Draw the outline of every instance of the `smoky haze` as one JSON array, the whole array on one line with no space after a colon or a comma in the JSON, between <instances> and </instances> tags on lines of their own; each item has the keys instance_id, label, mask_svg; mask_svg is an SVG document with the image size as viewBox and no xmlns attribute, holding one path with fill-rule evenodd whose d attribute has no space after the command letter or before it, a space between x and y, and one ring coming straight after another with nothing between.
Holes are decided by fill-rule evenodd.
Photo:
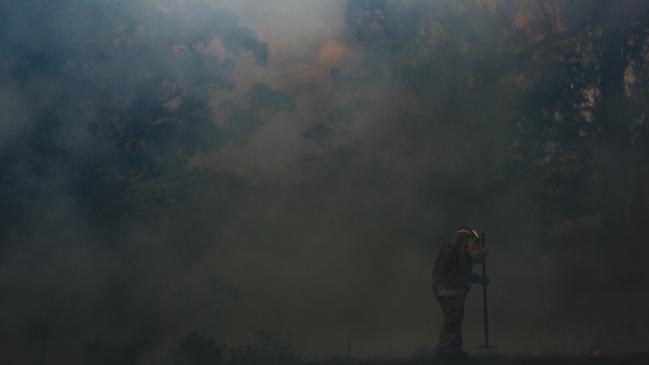
<instances>
[{"instance_id":1,"label":"smoky haze","mask_svg":"<svg viewBox=\"0 0 649 365\"><path fill-rule=\"evenodd\" d=\"M431 290L431 269L436 252L458 225L471 225L488 236L492 340L505 352L536 351L566 352L638 350L649 340L647 241L649 182L646 98L649 94L649 16L646 3L633 0L619 2L566 0L369 1L227 0L48 1L7 1L0 5L0 318L0 355L17 363L89 363L105 352L125 351L134 364L172 364L170 354L188 334L199 333L235 349L263 329L286 339L299 355L308 358L344 357L349 343L352 357L406 357L428 353L436 340L442 317ZM481 292L474 289L468 299L464 330L466 346L481 344Z\"/></svg>"}]
</instances>

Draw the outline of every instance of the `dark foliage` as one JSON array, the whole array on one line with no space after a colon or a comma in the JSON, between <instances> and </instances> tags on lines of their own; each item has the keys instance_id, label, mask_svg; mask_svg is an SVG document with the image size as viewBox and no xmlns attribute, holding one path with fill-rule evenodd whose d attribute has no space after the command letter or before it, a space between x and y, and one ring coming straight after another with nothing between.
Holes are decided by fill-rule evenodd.
<instances>
[{"instance_id":1,"label":"dark foliage","mask_svg":"<svg viewBox=\"0 0 649 365\"><path fill-rule=\"evenodd\" d=\"M225 346L216 343L216 342L213 338L202 336L196 333L194 333L187 336L173 353L172 357L174 365L216 365L221 363L221 359Z\"/></svg>"}]
</instances>

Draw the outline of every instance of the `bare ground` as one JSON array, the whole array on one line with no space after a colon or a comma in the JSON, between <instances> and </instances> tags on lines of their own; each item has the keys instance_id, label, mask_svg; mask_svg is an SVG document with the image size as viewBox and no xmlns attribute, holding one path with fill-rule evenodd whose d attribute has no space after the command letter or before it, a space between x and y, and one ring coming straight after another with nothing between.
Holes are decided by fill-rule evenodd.
<instances>
[{"instance_id":1,"label":"bare ground","mask_svg":"<svg viewBox=\"0 0 649 365\"><path fill-rule=\"evenodd\" d=\"M313 363L309 365L414 365L445 364L452 365L456 364L461 365L465 364L478 365L512 365L516 364L531 365L603 365L615 364L649 365L649 352L641 353L601 354L567 355L539 355L535 354L515 355L472 355L468 359L451 361L452 360L441 361L434 358L416 359L370 360L337 359Z\"/></svg>"}]
</instances>

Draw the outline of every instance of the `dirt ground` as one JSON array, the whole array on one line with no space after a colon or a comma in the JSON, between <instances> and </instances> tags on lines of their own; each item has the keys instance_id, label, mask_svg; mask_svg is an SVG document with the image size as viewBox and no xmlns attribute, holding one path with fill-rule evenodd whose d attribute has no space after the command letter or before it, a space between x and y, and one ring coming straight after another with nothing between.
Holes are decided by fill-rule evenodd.
<instances>
[{"instance_id":1,"label":"dirt ground","mask_svg":"<svg viewBox=\"0 0 649 365\"><path fill-rule=\"evenodd\" d=\"M471 355L468 359L459 361L441 361L433 358L423 359L398 359L382 361L339 359L315 363L312 365L417 365L440 364L505 365L516 365L520 364L529 365L583 365L636 364L649 364L649 352L641 353L605 354L559 355L524 354L516 355L504 355L492 354L488 355L478 354Z\"/></svg>"}]
</instances>

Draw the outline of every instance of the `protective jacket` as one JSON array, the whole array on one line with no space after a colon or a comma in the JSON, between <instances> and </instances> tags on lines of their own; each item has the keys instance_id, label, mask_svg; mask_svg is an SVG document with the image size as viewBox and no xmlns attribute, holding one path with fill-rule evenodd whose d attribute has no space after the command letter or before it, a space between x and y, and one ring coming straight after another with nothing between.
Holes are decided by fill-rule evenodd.
<instances>
[{"instance_id":1,"label":"protective jacket","mask_svg":"<svg viewBox=\"0 0 649 365\"><path fill-rule=\"evenodd\" d=\"M433 271L433 289L435 296L439 297L460 296L466 295L470 287L476 276L472 274L473 263L478 263L484 261L484 256L480 255L481 249L477 244L475 240L457 238L441 246L436 259Z\"/></svg>"}]
</instances>

